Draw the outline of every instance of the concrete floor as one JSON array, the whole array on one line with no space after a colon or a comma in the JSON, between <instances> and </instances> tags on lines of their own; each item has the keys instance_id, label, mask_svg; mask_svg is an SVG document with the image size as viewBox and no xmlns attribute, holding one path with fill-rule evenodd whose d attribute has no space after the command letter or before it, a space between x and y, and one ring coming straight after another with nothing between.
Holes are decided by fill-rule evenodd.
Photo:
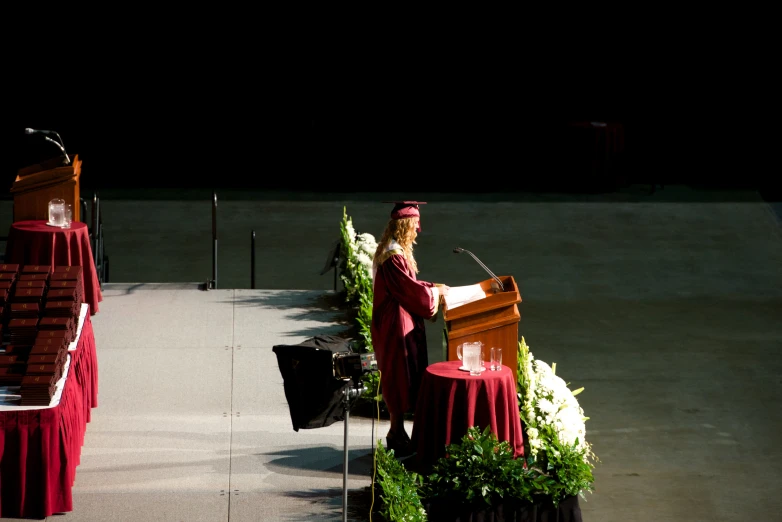
<instances>
[{"instance_id":1,"label":"concrete floor","mask_svg":"<svg viewBox=\"0 0 782 522\"><path fill-rule=\"evenodd\" d=\"M595 469L595 490L581 506L585 521L726 521L775 520L782 508L777 492L782 486L782 452L777 445L782 419L778 405L782 397L782 230L772 207L753 192L717 193L671 185L650 195L648 186L632 186L608 195L484 194L303 194L218 192L217 292L230 291L234 310L241 306L238 291L251 288L251 233L255 231L255 288L282 296L302 291L326 296L333 288L333 272L321 274L330 246L337 238L344 208L358 231L380 235L390 209L383 201L404 197L429 201L423 209L423 232L415 249L423 279L459 286L489 277L470 257L451 253L456 245L470 250L499 275L514 275L522 294L520 331L538 359L557 363L558 373L575 388L585 386L579 400L587 415L587 437L601 461ZM195 283L212 276L211 191L101 192L110 275L109 295L126 293L140 283L148 302L186 302L219 294L194 291L176 298L155 292L154 283ZM102 469L101 459L111 459L111 438L132 448L133 415L120 401L108 399L94 412L74 490L74 511L57 519L98 520L101 493L92 486L81 492L87 470L122 477L138 473L137 486L122 496L122 502L140 511L164 501L153 474L132 468ZM321 477L304 457L294 482L277 468L266 466L263 480L290 501L286 520L340 520L338 497L320 517L300 508ZM119 313L121 298L108 298L94 319L99 353L114 372L131 360L112 353L118 331L129 328L133 313ZM271 338L302 339L335 327L337 317L301 324L304 315L281 315ZM273 501L257 483L249 480L249 505L214 510L216 520L246 519L253 502ZM187 320L171 308L160 315L174 327L154 332L158 348L174 341ZM257 317L234 315L219 318L203 311L219 327L250 331ZM442 320L427 326L431 362L441 360ZM270 441L287 440L288 449L300 443L282 420ZM238 354L239 342L231 335L205 341ZM189 510L178 512L170 509L159 520L204 520ZM116 397L126 385L101 379L101 396ZM341 431L331 430L329 441L334 459L341 450ZM331 483L339 487L342 476L331 467ZM197 468L190 494L200 494ZM244 385L228 374L240 394ZM235 451L229 425L227 447ZM210 364L203 352L199 364ZM114 433L108 427L122 419ZM160 468L171 459L161 456ZM198 419L198 408L188 410Z\"/></svg>"}]
</instances>

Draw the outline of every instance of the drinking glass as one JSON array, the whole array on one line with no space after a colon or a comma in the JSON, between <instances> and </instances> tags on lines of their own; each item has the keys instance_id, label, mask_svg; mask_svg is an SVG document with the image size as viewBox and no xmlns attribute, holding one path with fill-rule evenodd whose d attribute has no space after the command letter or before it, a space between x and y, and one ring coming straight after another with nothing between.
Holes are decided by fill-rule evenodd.
<instances>
[{"instance_id":1,"label":"drinking glass","mask_svg":"<svg viewBox=\"0 0 782 522\"><path fill-rule=\"evenodd\" d=\"M71 226L73 215L73 209L72 204L65 204L63 207L63 223L62 228L70 228Z\"/></svg>"},{"instance_id":2,"label":"drinking glass","mask_svg":"<svg viewBox=\"0 0 782 522\"><path fill-rule=\"evenodd\" d=\"M491 356L490 369L496 371L502 370L502 348L498 347L491 347Z\"/></svg>"}]
</instances>

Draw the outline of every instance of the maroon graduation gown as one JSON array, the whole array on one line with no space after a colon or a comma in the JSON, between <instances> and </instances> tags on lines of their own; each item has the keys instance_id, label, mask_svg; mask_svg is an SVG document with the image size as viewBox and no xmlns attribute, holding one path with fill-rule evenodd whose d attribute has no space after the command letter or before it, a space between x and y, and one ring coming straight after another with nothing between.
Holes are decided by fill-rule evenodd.
<instances>
[{"instance_id":1,"label":"maroon graduation gown","mask_svg":"<svg viewBox=\"0 0 782 522\"><path fill-rule=\"evenodd\" d=\"M380 372L380 390L389 411L398 414L414 410L422 374L428 363L425 326L424 320L435 316L438 304L435 298L434 283L419 281L402 254L393 254L378 267L374 277L373 304L371 331L372 342Z\"/></svg>"}]
</instances>

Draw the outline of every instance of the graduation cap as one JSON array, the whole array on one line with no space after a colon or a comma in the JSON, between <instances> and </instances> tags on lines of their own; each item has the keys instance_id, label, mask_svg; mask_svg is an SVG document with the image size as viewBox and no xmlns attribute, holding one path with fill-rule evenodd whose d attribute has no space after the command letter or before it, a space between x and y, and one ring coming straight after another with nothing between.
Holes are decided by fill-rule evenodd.
<instances>
[{"instance_id":1,"label":"graduation cap","mask_svg":"<svg viewBox=\"0 0 782 522\"><path fill-rule=\"evenodd\" d=\"M421 232L421 223L420 218L419 205L427 204L426 202L420 201L388 201L385 203L394 203L395 205L392 210L390 217L395 220L404 218L417 217L419 218L416 230L417 232Z\"/></svg>"}]
</instances>

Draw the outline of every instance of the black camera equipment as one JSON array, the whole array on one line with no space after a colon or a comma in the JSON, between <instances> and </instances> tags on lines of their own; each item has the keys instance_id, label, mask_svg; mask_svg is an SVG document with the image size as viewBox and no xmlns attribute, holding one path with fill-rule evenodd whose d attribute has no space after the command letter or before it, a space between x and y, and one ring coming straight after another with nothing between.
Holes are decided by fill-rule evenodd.
<instances>
[{"instance_id":1,"label":"black camera equipment","mask_svg":"<svg viewBox=\"0 0 782 522\"><path fill-rule=\"evenodd\" d=\"M349 340L331 335L319 335L295 345L277 345L273 347L283 379L284 391L288 403L294 430L325 427L344 419L343 492L343 520L347 522L348 435L349 413L351 405L366 389L360 378L366 373L378 370L373 353L361 354L355 353Z\"/></svg>"},{"instance_id":2,"label":"black camera equipment","mask_svg":"<svg viewBox=\"0 0 782 522\"><path fill-rule=\"evenodd\" d=\"M375 357L375 353L334 353L334 373L336 377L343 379L350 379L354 382L359 381L364 374L377 370L377 363Z\"/></svg>"}]
</instances>

